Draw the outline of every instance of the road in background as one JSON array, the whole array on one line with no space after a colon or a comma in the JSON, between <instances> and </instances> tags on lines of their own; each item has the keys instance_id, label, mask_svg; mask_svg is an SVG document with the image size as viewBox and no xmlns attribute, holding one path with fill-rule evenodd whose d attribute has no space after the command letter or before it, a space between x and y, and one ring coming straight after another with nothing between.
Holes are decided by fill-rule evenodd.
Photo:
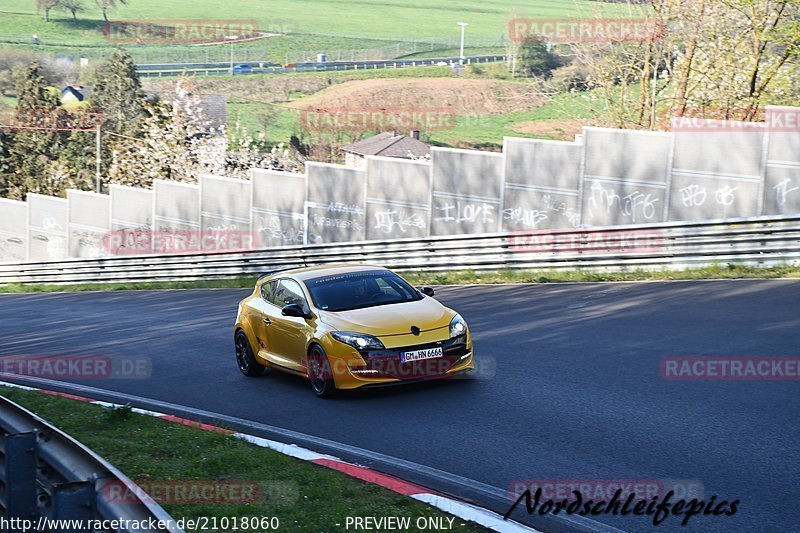
<instances>
[{"instance_id":1,"label":"road in background","mask_svg":"<svg viewBox=\"0 0 800 533\"><path fill-rule=\"evenodd\" d=\"M154 365L151 378L142 380L86 379L84 384L235 416L319 436L434 467L505 489L515 480L636 480L680 479L701 481L706 497L741 501L734 517L694 517L685 529L674 516L657 528L662 531L797 531L800 511L795 504L800 496L800 424L800 381L667 381L660 375L659 362L667 355L800 356L800 281L778 280L721 281L452 287L437 289L437 299L461 312L473 331L477 356L497 364L493 378L444 382L352 392L329 402L315 398L305 380L271 371L256 380L243 377L234 364L231 330L238 302L248 290L212 290L0 295L0 355L79 354L119 357L150 356ZM652 531L650 519L599 517L600 521L631 531Z\"/></svg>"},{"instance_id":2,"label":"road in background","mask_svg":"<svg viewBox=\"0 0 800 533\"><path fill-rule=\"evenodd\" d=\"M459 57L440 57L432 58L351 61L325 62L320 63L310 62L299 62L282 65L266 61L260 61L234 62L234 67L245 65L251 70L234 70L233 75L266 74L282 74L300 72L321 72L336 71L389 69L431 66L450 66L455 68L459 67ZM169 77L182 75L184 72L191 75L232 75L230 63L218 62L216 63L182 63L137 65L137 74L141 77ZM466 56L465 64L497 62L506 60L505 56L499 55Z\"/></svg>"}]
</instances>

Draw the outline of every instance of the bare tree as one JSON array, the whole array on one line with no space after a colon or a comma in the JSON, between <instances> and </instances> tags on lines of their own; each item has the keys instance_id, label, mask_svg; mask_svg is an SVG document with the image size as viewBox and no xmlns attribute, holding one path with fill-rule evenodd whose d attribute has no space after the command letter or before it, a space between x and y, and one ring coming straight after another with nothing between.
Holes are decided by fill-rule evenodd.
<instances>
[{"instance_id":1,"label":"bare tree","mask_svg":"<svg viewBox=\"0 0 800 533\"><path fill-rule=\"evenodd\" d=\"M800 71L800 0L652 0L650 15L662 30L644 39L624 42L582 42L571 45L571 54L589 71L590 83L598 97L598 106L612 123L619 127L656 129L660 124L658 117L666 114L682 116L688 113L708 118L755 120L765 105L772 103L797 103L798 97L793 88Z\"/></svg>"},{"instance_id":2,"label":"bare tree","mask_svg":"<svg viewBox=\"0 0 800 533\"><path fill-rule=\"evenodd\" d=\"M60 0L59 7L70 12L72 14L73 20L77 20L77 13L85 11L83 0Z\"/></svg>"},{"instance_id":3,"label":"bare tree","mask_svg":"<svg viewBox=\"0 0 800 533\"><path fill-rule=\"evenodd\" d=\"M117 0L96 0L97 5L101 9L104 19L107 23L109 21L108 14L109 11L112 11L117 8ZM119 0L119 4L126 5L128 4L128 0Z\"/></svg>"},{"instance_id":4,"label":"bare tree","mask_svg":"<svg viewBox=\"0 0 800 533\"><path fill-rule=\"evenodd\" d=\"M44 21L49 22L49 17L50 11L61 3L61 0L36 0L36 7L37 11L42 11L43 15Z\"/></svg>"}]
</instances>

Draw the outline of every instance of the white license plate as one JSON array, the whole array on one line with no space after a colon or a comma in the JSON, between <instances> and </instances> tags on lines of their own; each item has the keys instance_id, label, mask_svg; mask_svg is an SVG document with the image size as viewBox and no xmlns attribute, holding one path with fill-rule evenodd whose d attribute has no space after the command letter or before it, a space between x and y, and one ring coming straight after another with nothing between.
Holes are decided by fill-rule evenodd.
<instances>
[{"instance_id":1,"label":"white license plate","mask_svg":"<svg viewBox=\"0 0 800 533\"><path fill-rule=\"evenodd\" d=\"M406 352L401 353L402 362L410 362L441 357L443 356L443 351L442 347L434 347L436 348L425 349Z\"/></svg>"}]
</instances>

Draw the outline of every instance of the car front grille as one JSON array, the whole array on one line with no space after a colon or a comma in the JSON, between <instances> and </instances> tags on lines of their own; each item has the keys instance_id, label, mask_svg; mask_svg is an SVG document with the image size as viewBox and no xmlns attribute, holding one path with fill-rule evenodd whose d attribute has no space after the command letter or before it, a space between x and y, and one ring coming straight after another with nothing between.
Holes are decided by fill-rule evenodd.
<instances>
[{"instance_id":1,"label":"car front grille","mask_svg":"<svg viewBox=\"0 0 800 533\"><path fill-rule=\"evenodd\" d=\"M368 366L359 369L370 371L368 375L373 378L420 379L442 377L468 353L465 335L455 338L437 342L391 349L379 350L373 350L361 353ZM442 347L444 356L436 358L410 362L402 362L401 352L413 351L434 348Z\"/></svg>"}]
</instances>

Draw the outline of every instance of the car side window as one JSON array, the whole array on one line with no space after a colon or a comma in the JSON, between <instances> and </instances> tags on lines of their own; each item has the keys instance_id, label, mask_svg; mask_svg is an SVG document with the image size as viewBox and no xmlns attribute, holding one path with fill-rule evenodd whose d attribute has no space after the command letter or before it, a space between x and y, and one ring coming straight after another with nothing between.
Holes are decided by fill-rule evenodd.
<instances>
[{"instance_id":1,"label":"car side window","mask_svg":"<svg viewBox=\"0 0 800 533\"><path fill-rule=\"evenodd\" d=\"M274 299L275 289L278 283L277 279L261 285L261 295L264 300L271 303L274 303Z\"/></svg>"},{"instance_id":2,"label":"car side window","mask_svg":"<svg viewBox=\"0 0 800 533\"><path fill-rule=\"evenodd\" d=\"M309 310L304 294L298 282L290 279L282 279L278 284L273 295L273 303L277 306L282 308L290 304L297 304L305 311Z\"/></svg>"}]
</instances>

